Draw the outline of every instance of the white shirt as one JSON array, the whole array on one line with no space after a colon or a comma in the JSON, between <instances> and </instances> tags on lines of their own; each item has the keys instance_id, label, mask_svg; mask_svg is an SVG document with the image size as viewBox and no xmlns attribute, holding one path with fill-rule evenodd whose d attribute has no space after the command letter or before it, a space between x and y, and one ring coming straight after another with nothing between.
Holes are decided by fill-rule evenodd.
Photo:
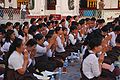
<instances>
[{"instance_id":1,"label":"white shirt","mask_svg":"<svg viewBox=\"0 0 120 80\"><path fill-rule=\"evenodd\" d=\"M9 48L11 44L10 42L5 42L3 46L1 47L1 51L4 52L8 52L9 50Z\"/></svg>"},{"instance_id":2,"label":"white shirt","mask_svg":"<svg viewBox=\"0 0 120 80\"><path fill-rule=\"evenodd\" d=\"M69 22L67 20L65 26L67 29L67 33L68 35L70 31L69 26Z\"/></svg>"},{"instance_id":3,"label":"white shirt","mask_svg":"<svg viewBox=\"0 0 120 80\"><path fill-rule=\"evenodd\" d=\"M56 51L60 53L61 52L65 52L65 50L61 40L59 36L58 35L56 39L57 43Z\"/></svg>"},{"instance_id":4,"label":"white shirt","mask_svg":"<svg viewBox=\"0 0 120 80\"><path fill-rule=\"evenodd\" d=\"M14 30L15 36L18 37L19 35L17 30L15 28Z\"/></svg>"},{"instance_id":5,"label":"white shirt","mask_svg":"<svg viewBox=\"0 0 120 80\"><path fill-rule=\"evenodd\" d=\"M113 47L117 46L116 45L116 39L117 35L113 32L111 32L108 34L113 36L112 37L110 41L110 45Z\"/></svg>"},{"instance_id":6,"label":"white shirt","mask_svg":"<svg viewBox=\"0 0 120 80\"><path fill-rule=\"evenodd\" d=\"M4 6L4 3L0 3L0 5L3 9Z\"/></svg>"},{"instance_id":7,"label":"white shirt","mask_svg":"<svg viewBox=\"0 0 120 80\"><path fill-rule=\"evenodd\" d=\"M45 47L43 47L37 44L36 48L36 52L37 52L35 56L36 57L42 56L47 53L47 48Z\"/></svg>"},{"instance_id":8,"label":"white shirt","mask_svg":"<svg viewBox=\"0 0 120 80\"><path fill-rule=\"evenodd\" d=\"M91 78L98 77L101 73L99 67L98 59L95 54L89 54L83 61L82 70L84 74L88 79L93 79ZM91 52L90 51L90 53L91 53Z\"/></svg>"},{"instance_id":9,"label":"white shirt","mask_svg":"<svg viewBox=\"0 0 120 80\"><path fill-rule=\"evenodd\" d=\"M22 4L21 5L21 11L26 11L26 5Z\"/></svg>"},{"instance_id":10,"label":"white shirt","mask_svg":"<svg viewBox=\"0 0 120 80\"><path fill-rule=\"evenodd\" d=\"M73 34L70 33L69 36L69 40L72 45L75 45L77 41L78 40L74 38Z\"/></svg>"},{"instance_id":11,"label":"white shirt","mask_svg":"<svg viewBox=\"0 0 120 80\"><path fill-rule=\"evenodd\" d=\"M25 37L22 37L20 34L18 38L22 39L24 43L26 42ZM33 39L33 36L29 34L28 35L28 40Z\"/></svg>"},{"instance_id":12,"label":"white shirt","mask_svg":"<svg viewBox=\"0 0 120 80\"><path fill-rule=\"evenodd\" d=\"M10 56L8 60L8 66L10 69L14 69L15 71L22 68L22 66L24 62L24 57L22 53L20 54L16 51L14 51Z\"/></svg>"},{"instance_id":13,"label":"white shirt","mask_svg":"<svg viewBox=\"0 0 120 80\"><path fill-rule=\"evenodd\" d=\"M50 48L47 52L47 56L50 57L52 57L52 53L53 53ZM44 43L45 46L48 46L49 44L46 40Z\"/></svg>"},{"instance_id":14,"label":"white shirt","mask_svg":"<svg viewBox=\"0 0 120 80\"><path fill-rule=\"evenodd\" d=\"M80 33L78 33L77 38L80 42L82 40L82 36L81 38Z\"/></svg>"}]
</instances>

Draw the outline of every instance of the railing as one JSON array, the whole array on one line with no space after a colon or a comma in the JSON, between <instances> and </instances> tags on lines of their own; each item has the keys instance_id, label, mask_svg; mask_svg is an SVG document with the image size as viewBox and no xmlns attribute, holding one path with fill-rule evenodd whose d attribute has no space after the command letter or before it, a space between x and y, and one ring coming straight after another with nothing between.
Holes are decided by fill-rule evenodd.
<instances>
[{"instance_id":1,"label":"railing","mask_svg":"<svg viewBox=\"0 0 120 80\"><path fill-rule=\"evenodd\" d=\"M102 10L94 9L80 9L79 11L80 17L86 17L84 18L89 17L103 18L108 22L113 20L120 15L120 10L118 9L106 9Z\"/></svg>"},{"instance_id":2,"label":"railing","mask_svg":"<svg viewBox=\"0 0 120 80\"><path fill-rule=\"evenodd\" d=\"M10 19L13 20L11 19L16 20L20 19L20 10L18 9L8 8L6 9L0 9L0 16L1 18L6 20Z\"/></svg>"}]
</instances>

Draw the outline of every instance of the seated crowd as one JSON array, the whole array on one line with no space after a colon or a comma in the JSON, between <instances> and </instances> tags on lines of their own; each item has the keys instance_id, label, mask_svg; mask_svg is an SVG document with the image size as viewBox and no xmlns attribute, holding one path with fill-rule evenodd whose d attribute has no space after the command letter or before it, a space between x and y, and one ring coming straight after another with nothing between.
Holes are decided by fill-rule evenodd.
<instances>
[{"instance_id":1,"label":"seated crowd","mask_svg":"<svg viewBox=\"0 0 120 80\"><path fill-rule=\"evenodd\" d=\"M63 66L63 63L66 58L67 57L71 55L71 52L78 52L78 50L82 53L83 57L83 59L81 63L81 72L82 76L81 80L116 80L116 76L120 75L120 72L119 67L114 65L115 62L119 60L120 52L120 17L115 18L115 20L106 24L104 19L97 19L93 17L91 18L81 19L77 16L72 17L67 15L66 19L61 19L60 21L56 21L54 20L54 16L49 16L49 20L47 17L38 19L32 18L30 21L30 25L27 21L22 24L21 25L18 21L14 24L10 22L8 22L5 24L1 24L0 29L0 61L4 61L5 59L5 69L1 69L4 67L0 67L0 74L4 74L4 76L5 80L37 80L37 78L33 76L32 72L33 73L40 74L40 72L45 71L43 70L53 71L57 68Z\"/></svg>"}]
</instances>

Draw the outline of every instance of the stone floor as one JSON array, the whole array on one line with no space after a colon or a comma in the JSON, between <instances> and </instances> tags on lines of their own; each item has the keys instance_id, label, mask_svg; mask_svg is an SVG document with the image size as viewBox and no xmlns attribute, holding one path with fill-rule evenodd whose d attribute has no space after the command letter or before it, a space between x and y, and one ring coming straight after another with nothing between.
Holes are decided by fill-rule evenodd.
<instances>
[{"instance_id":1,"label":"stone floor","mask_svg":"<svg viewBox=\"0 0 120 80\"><path fill-rule=\"evenodd\" d=\"M62 79L60 80L80 80L80 75L81 77L80 72L80 64L77 60L77 62L69 63L69 65L67 69L67 73L66 74L62 74ZM57 79L56 78L56 80L57 80Z\"/></svg>"},{"instance_id":2,"label":"stone floor","mask_svg":"<svg viewBox=\"0 0 120 80\"><path fill-rule=\"evenodd\" d=\"M81 77L80 72L80 65L79 61L75 61L77 62L69 63L69 66L67 68L67 73L63 74L62 75L62 79L60 80L80 80L80 75ZM3 80L1 77L0 80ZM57 78L56 80L58 80Z\"/></svg>"}]
</instances>

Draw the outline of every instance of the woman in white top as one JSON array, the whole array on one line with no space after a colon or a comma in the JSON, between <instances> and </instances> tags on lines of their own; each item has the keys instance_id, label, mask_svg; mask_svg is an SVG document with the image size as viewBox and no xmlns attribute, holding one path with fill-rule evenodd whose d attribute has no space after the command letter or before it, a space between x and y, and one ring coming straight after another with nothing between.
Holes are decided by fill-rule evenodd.
<instances>
[{"instance_id":1,"label":"woman in white top","mask_svg":"<svg viewBox=\"0 0 120 80\"><path fill-rule=\"evenodd\" d=\"M96 39L92 39L89 43L90 50L87 49L85 52L84 56L83 56L82 71L82 80L97 80L97 77L99 77L101 73L101 69L103 68L101 68L103 60L104 60L104 52L101 54L99 58L97 58L96 54L100 52L102 49L101 42L102 44L102 38L94 38Z\"/></svg>"},{"instance_id":2,"label":"woman in white top","mask_svg":"<svg viewBox=\"0 0 120 80\"><path fill-rule=\"evenodd\" d=\"M8 30L5 36L5 40L3 46L1 47L1 51L4 52L8 52L9 50L9 48L11 44L15 39L15 34L13 30Z\"/></svg>"},{"instance_id":3,"label":"woman in white top","mask_svg":"<svg viewBox=\"0 0 120 80\"><path fill-rule=\"evenodd\" d=\"M27 71L28 65L29 63L28 52L25 48L25 46L23 42L24 41L18 38L16 39L15 40L15 41L11 44L9 52L9 56L10 55L8 59L8 68L9 68L7 72L7 80L11 80L9 79L14 80L25 80L23 79L32 80L30 79L35 80L37 80L33 78L36 78L28 72ZM15 75L12 75L13 74ZM10 76L11 75L13 76Z\"/></svg>"},{"instance_id":4,"label":"woman in white top","mask_svg":"<svg viewBox=\"0 0 120 80\"><path fill-rule=\"evenodd\" d=\"M21 32L23 34L19 35L18 39L19 38L22 39L25 44L28 40L33 38L33 36L29 34L28 35L29 26L28 25L24 25Z\"/></svg>"}]
</instances>

